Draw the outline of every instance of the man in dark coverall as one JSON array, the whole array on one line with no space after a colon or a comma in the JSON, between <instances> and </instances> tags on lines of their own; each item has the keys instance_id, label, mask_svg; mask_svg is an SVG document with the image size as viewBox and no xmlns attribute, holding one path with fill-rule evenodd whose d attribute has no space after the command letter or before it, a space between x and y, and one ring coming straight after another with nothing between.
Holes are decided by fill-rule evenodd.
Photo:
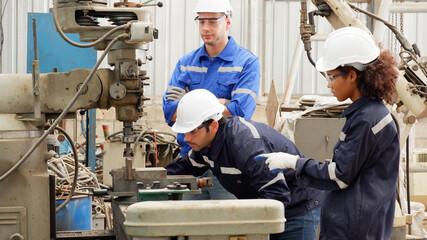
<instances>
[{"instance_id":1,"label":"man in dark coverall","mask_svg":"<svg viewBox=\"0 0 427 240\"><path fill-rule=\"evenodd\" d=\"M213 94L204 89L197 89L188 93L180 100L177 111L177 121L171 128L176 132L185 134L185 140L193 149L186 155L173 161L166 167L168 175L181 175L190 174L198 177L210 169L225 189L232 193L239 199L255 199L259 198L280 200L285 206L285 216L287 220L284 233L272 235L271 239L315 239L317 227L319 223L320 206L323 196L323 192L312 188L304 187L306 184L297 181L294 170L275 173L270 172L264 161L257 161L253 158L260 154L281 151L300 156L304 156L290 140L266 124L255 122L234 116L225 118L222 114L224 107Z\"/></svg>"}]
</instances>

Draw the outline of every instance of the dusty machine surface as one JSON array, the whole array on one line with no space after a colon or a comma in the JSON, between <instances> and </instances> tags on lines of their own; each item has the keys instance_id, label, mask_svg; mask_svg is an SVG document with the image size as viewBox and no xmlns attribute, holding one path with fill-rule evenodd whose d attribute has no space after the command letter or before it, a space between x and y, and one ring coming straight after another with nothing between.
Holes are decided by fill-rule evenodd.
<instances>
[{"instance_id":1,"label":"dusty machine surface","mask_svg":"<svg viewBox=\"0 0 427 240\"><path fill-rule=\"evenodd\" d=\"M70 44L80 47L91 47L104 52L92 70L82 69L71 70L65 73L54 73L40 74L36 48L32 74L4 74L0 76L2 86L0 91L5 100L0 103L0 151L2 156L0 163L0 239L56 239L55 214L54 180L50 179L47 170L46 160L50 157L47 151L45 138L64 117L71 116L78 110L96 108L107 109L115 106L117 119L123 122L123 140L124 148L116 160L122 162L122 166L126 166L121 179L135 184L122 184L126 186L135 186L134 193L123 193L112 194L117 198L134 196L136 202L136 181L142 175L132 167L133 155L131 145L137 137L133 130L133 123L144 115L143 104L147 99L144 95L144 86L148 78L145 71L140 68L147 60L148 43L157 38L157 31L152 24L153 16L151 9L154 5L120 3L108 8L108 1L102 0L87 1L73 0L55 0L53 10L54 22L59 33ZM84 44L72 42L64 33L79 33L81 41L91 43ZM109 69L98 69L100 63L108 54ZM98 20L105 19L113 24L104 27ZM155 179L161 182L161 186L166 187L166 173L163 179ZM45 127L47 119L55 119L52 125ZM143 178L153 180L153 175Z\"/></svg>"},{"instance_id":2,"label":"dusty machine surface","mask_svg":"<svg viewBox=\"0 0 427 240\"><path fill-rule=\"evenodd\" d=\"M223 200L201 201L173 201L143 202L134 204L127 208L125 225L127 234L136 240L161 239L167 240L179 235L178 239L199 240L205 239L216 240L269 240L269 233L278 233L283 231L284 225L284 207L282 203L276 200L260 199L254 199L252 200Z\"/></svg>"},{"instance_id":3,"label":"dusty machine surface","mask_svg":"<svg viewBox=\"0 0 427 240\"><path fill-rule=\"evenodd\" d=\"M0 182L0 239L30 239L30 236L41 236L41 239L50 239L49 192L49 178L45 161L48 158L46 150L46 143L40 145L24 164L12 175ZM43 133L43 130L34 123L19 121L16 115L8 114L0 114L0 150L1 154L0 167L0 173L4 173L11 168L22 155L26 151L32 146ZM14 235L17 238L10 238Z\"/></svg>"}]
</instances>

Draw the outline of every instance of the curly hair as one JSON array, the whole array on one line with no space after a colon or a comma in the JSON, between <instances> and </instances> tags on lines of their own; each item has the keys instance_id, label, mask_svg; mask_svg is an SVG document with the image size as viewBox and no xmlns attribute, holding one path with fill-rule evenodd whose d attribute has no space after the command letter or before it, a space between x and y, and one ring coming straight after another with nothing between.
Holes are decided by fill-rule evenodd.
<instances>
[{"instance_id":1,"label":"curly hair","mask_svg":"<svg viewBox=\"0 0 427 240\"><path fill-rule=\"evenodd\" d=\"M393 99L393 96L396 91L396 82L399 74L396 62L390 51L386 50L382 50L378 58L374 62L367 66L367 67L364 71L360 71L350 66L338 67L342 71L347 72L351 69L357 72L357 87L363 96L382 99L389 103L391 103Z\"/></svg>"}]
</instances>

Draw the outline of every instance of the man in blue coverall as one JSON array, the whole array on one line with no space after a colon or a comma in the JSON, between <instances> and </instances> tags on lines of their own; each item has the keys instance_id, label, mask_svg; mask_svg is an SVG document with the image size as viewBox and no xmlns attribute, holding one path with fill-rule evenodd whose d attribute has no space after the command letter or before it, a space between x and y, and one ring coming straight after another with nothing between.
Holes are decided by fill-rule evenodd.
<instances>
[{"instance_id":1,"label":"man in blue coverall","mask_svg":"<svg viewBox=\"0 0 427 240\"><path fill-rule=\"evenodd\" d=\"M177 64L163 98L163 109L166 122L172 126L176 119L176 109L179 101L186 92L201 88L206 89L213 93L226 107L223 114L226 116L239 116L249 120L252 116L256 106L256 100L259 88L260 68L258 58L247 50L239 46L231 36L227 36L231 23L232 9L228 0L199 0L194 10L198 15L195 20L199 27L200 36L204 42L203 46L187 54L179 60ZM178 143L182 146L181 153L182 157L191 149L189 145L185 143L183 134L178 134Z\"/></svg>"},{"instance_id":2,"label":"man in blue coverall","mask_svg":"<svg viewBox=\"0 0 427 240\"><path fill-rule=\"evenodd\" d=\"M203 46L187 54L179 60L177 64L163 98L163 108L165 120L171 127L176 119L176 110L179 100L189 91L196 89L206 89L213 93L226 107L222 115L228 116L232 115L250 119L254 113L259 88L260 68L258 58L250 52L237 44L232 37L227 35L231 25L232 9L229 0L199 0L194 10L198 15L195 20L199 28L200 36L204 42ZM225 199L234 197L222 188L213 176L214 187L210 189L203 189L203 196L192 196L197 198L210 199ZM180 155L184 156L192 149L184 140L184 134L177 134L177 140L181 147ZM212 177L212 173L208 171L204 177Z\"/></svg>"},{"instance_id":3,"label":"man in blue coverall","mask_svg":"<svg viewBox=\"0 0 427 240\"><path fill-rule=\"evenodd\" d=\"M319 222L320 212L320 204L323 198L323 191L305 187L308 184L296 179L294 170L272 173L263 161L253 160L258 154L282 151L300 156L304 156L290 140L266 124L255 122L237 116L223 117L224 108L213 94L203 88L187 93L180 101L178 106L176 123L172 127L173 131L186 134L184 139L193 149L186 155L173 161L166 167L168 175L189 175L199 176L208 170L212 171L222 185L239 199L255 199L259 198L280 200L285 206L285 216L287 220L284 233L271 235L271 239L314 240Z\"/></svg>"}]
</instances>

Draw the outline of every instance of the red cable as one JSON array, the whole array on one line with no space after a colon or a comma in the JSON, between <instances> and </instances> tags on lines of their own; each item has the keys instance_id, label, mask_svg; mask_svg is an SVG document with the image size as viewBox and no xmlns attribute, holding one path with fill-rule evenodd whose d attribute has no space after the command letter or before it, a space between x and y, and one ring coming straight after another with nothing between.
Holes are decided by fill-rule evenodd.
<instances>
[{"instance_id":1,"label":"red cable","mask_svg":"<svg viewBox=\"0 0 427 240\"><path fill-rule=\"evenodd\" d=\"M156 137L156 133L157 132L153 131L154 140L155 146L155 167L157 167L157 148Z\"/></svg>"}]
</instances>

